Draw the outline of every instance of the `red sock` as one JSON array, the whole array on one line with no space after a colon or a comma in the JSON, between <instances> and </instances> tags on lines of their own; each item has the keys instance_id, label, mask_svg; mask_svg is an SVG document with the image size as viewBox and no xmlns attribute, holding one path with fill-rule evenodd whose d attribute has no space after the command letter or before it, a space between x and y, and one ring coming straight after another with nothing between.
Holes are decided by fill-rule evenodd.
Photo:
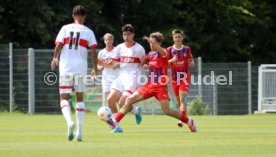
<instances>
[{"instance_id":1,"label":"red sock","mask_svg":"<svg viewBox=\"0 0 276 157\"><path fill-rule=\"evenodd\" d=\"M118 112L115 118L116 121L119 122L120 122L120 121L124 116L125 115L121 112Z\"/></svg>"},{"instance_id":2,"label":"red sock","mask_svg":"<svg viewBox=\"0 0 276 157\"><path fill-rule=\"evenodd\" d=\"M186 115L186 111L181 109L180 112L181 114Z\"/></svg>"},{"instance_id":3,"label":"red sock","mask_svg":"<svg viewBox=\"0 0 276 157\"><path fill-rule=\"evenodd\" d=\"M181 115L181 119L180 120L185 123L187 123L189 119L187 116L185 111L183 110L180 111Z\"/></svg>"}]
</instances>

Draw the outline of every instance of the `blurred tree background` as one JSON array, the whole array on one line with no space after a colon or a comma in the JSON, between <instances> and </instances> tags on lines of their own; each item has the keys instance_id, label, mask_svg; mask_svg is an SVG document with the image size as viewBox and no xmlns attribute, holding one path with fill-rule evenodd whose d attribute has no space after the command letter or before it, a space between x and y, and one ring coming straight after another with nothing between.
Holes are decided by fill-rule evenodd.
<instances>
[{"instance_id":1,"label":"blurred tree background","mask_svg":"<svg viewBox=\"0 0 276 157\"><path fill-rule=\"evenodd\" d=\"M276 60L274 53L276 49L276 4L274 0L161 0L78 0L74 1L60 0L32 0L20 1L12 0L8 1L0 0L0 43L4 43L13 42L16 47L50 48L54 48L54 41L61 26L72 22L72 8L77 4L82 4L87 8L88 14L85 25L92 29L95 33L99 44L99 48L103 48L102 36L107 32L115 34L115 44L122 42L121 27L127 23L131 23L135 27L136 33L135 40L147 46L142 39L142 35L147 35L154 31L159 31L163 33L166 38L163 44L164 48L172 44L171 35L172 28L182 28L185 32L185 44L192 46L194 57L202 56L204 62L242 62L251 60L253 64L272 63Z\"/></svg>"}]
</instances>

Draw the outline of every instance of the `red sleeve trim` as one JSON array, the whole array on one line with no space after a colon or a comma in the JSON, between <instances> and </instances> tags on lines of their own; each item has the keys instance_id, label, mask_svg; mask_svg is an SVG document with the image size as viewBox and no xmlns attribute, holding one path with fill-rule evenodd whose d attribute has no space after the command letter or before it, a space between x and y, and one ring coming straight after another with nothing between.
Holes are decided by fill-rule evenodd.
<instances>
[{"instance_id":1,"label":"red sleeve trim","mask_svg":"<svg viewBox=\"0 0 276 157\"><path fill-rule=\"evenodd\" d=\"M55 45L65 45L61 42L55 42Z\"/></svg>"},{"instance_id":2,"label":"red sleeve trim","mask_svg":"<svg viewBox=\"0 0 276 157\"><path fill-rule=\"evenodd\" d=\"M95 48L97 48L97 44L94 44L90 46L90 49Z\"/></svg>"}]
</instances>

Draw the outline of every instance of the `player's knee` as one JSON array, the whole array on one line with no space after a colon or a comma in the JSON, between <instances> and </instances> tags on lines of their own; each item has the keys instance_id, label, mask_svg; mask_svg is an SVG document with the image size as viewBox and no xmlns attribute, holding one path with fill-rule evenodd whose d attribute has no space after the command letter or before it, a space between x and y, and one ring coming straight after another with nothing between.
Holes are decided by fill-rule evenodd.
<instances>
[{"instance_id":1,"label":"player's knee","mask_svg":"<svg viewBox=\"0 0 276 157\"><path fill-rule=\"evenodd\" d=\"M162 108L164 114L169 115L170 115L170 108Z\"/></svg>"},{"instance_id":2,"label":"player's knee","mask_svg":"<svg viewBox=\"0 0 276 157\"><path fill-rule=\"evenodd\" d=\"M125 103L127 104L131 104L132 100L133 102L133 97L131 96L129 97L127 97Z\"/></svg>"},{"instance_id":3,"label":"player's knee","mask_svg":"<svg viewBox=\"0 0 276 157\"><path fill-rule=\"evenodd\" d=\"M107 99L108 105L116 104L115 103L114 98L109 96Z\"/></svg>"}]
</instances>

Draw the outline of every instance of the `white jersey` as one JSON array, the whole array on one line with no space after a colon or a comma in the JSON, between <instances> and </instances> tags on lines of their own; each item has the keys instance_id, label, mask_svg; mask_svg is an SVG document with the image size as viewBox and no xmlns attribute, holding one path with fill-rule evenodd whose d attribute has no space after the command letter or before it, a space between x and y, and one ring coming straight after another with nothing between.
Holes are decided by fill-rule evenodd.
<instances>
[{"instance_id":1,"label":"white jersey","mask_svg":"<svg viewBox=\"0 0 276 157\"><path fill-rule=\"evenodd\" d=\"M141 63L145 57L145 51L143 47L139 44L135 42L131 47L128 47L123 43L119 45L115 48L116 56L115 58L120 60L120 74L124 73L128 73L129 74L133 72L137 72L140 74L142 69L141 68Z\"/></svg>"},{"instance_id":2,"label":"white jersey","mask_svg":"<svg viewBox=\"0 0 276 157\"><path fill-rule=\"evenodd\" d=\"M141 63L145 57L145 51L143 47L139 44L138 43L134 43L131 47L127 47L124 42L123 44L118 45L115 50L116 52L116 58L120 60L120 73L118 78L112 83L111 88L111 89L115 89L118 90L124 95L128 96L134 93L137 89L139 85L138 82L138 78L140 75L142 70L141 65Z\"/></svg>"},{"instance_id":3,"label":"white jersey","mask_svg":"<svg viewBox=\"0 0 276 157\"><path fill-rule=\"evenodd\" d=\"M98 60L100 60L105 63L110 63L111 61L115 61L115 62L119 60L115 60L115 52L113 48L111 51L109 51L105 49L101 49L103 50L99 51L98 58ZM102 79L112 83L117 77L119 74L119 68L115 69L108 68L104 68L103 72L102 73L102 77L103 77Z\"/></svg>"},{"instance_id":4,"label":"white jersey","mask_svg":"<svg viewBox=\"0 0 276 157\"><path fill-rule=\"evenodd\" d=\"M96 48L97 44L94 33L92 30L85 26L80 24L76 24L72 24L64 25L61 29L56 39L56 44L61 43L59 44L63 44L61 51L59 65L59 71L60 75L71 74L75 74L86 75L87 73L87 52L88 52L87 48Z\"/></svg>"}]
</instances>

